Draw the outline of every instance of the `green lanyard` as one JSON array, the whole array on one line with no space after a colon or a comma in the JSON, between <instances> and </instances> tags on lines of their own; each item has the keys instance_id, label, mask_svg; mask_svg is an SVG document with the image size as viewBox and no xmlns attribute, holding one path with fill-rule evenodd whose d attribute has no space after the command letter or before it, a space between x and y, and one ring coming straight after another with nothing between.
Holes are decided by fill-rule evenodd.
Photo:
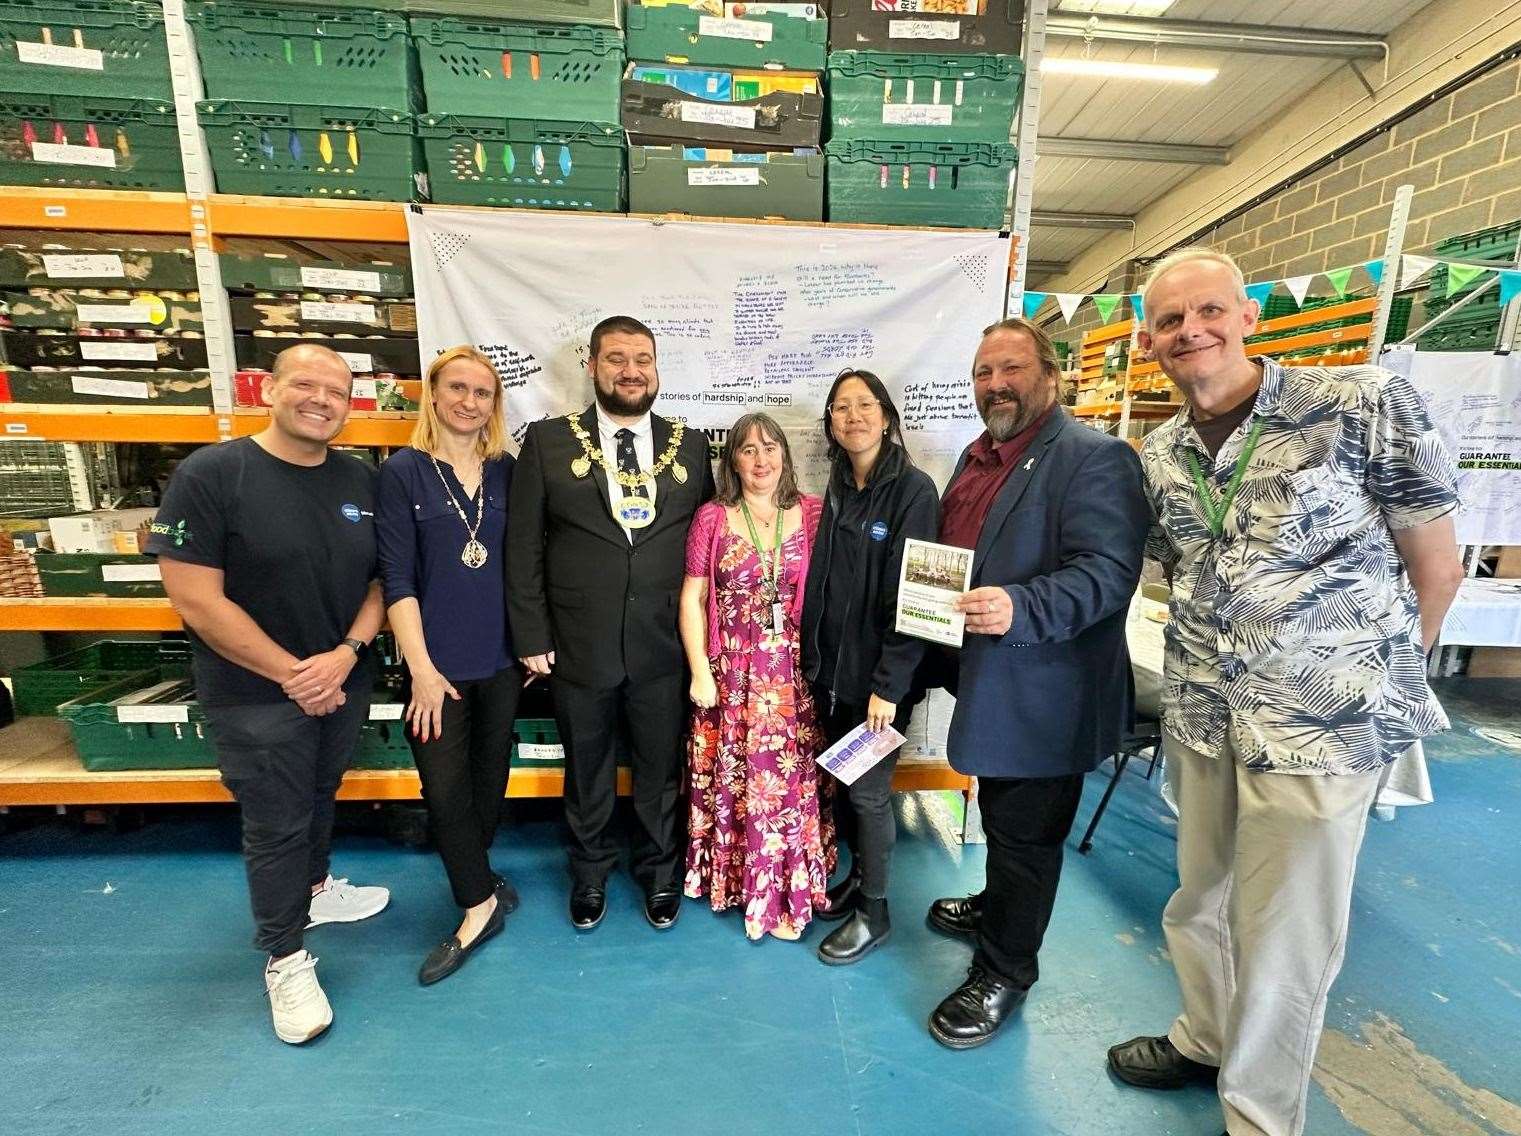
<instances>
[{"instance_id":1,"label":"green lanyard","mask_svg":"<svg viewBox=\"0 0 1521 1136\"><path fill-rule=\"evenodd\" d=\"M1211 533L1216 540L1222 536L1225 518L1235 500L1245 473L1257 444L1263 425L1263 418L1256 417L1222 498L1217 499L1207 482L1194 452L1190 450L1184 452L1192 473L1199 501Z\"/></svg>"},{"instance_id":2,"label":"green lanyard","mask_svg":"<svg viewBox=\"0 0 1521 1136\"><path fill-rule=\"evenodd\" d=\"M779 590L780 554L782 541L781 537L784 520L784 510L778 509L776 515L776 525L771 567L768 575L764 550L758 537L747 503L742 499L740 503L750 537L761 561L762 573L769 597L768 602L773 602Z\"/></svg>"}]
</instances>

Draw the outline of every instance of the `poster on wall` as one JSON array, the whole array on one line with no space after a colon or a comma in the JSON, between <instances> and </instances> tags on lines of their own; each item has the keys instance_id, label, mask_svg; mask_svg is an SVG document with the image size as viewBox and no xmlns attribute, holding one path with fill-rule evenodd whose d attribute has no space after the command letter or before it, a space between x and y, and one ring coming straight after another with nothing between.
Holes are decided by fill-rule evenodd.
<instances>
[{"instance_id":1,"label":"poster on wall","mask_svg":"<svg viewBox=\"0 0 1521 1136\"><path fill-rule=\"evenodd\" d=\"M804 487L817 492L824 482L822 419L826 393L841 369L862 368L879 375L897 400L911 456L943 487L961 450L983 428L972 398L970 367L983 327L1001 318L1009 245L997 233L848 230L425 208L408 213L422 359L454 344L473 343L494 360L506 388L509 429L518 441L530 421L582 410L593 398L586 368L589 331L604 316L629 314L649 325L656 335L660 389L654 411L704 430L716 444L742 412L765 409L786 429Z\"/></svg>"},{"instance_id":2,"label":"poster on wall","mask_svg":"<svg viewBox=\"0 0 1521 1136\"><path fill-rule=\"evenodd\" d=\"M1454 522L1460 544L1521 544L1521 354L1500 355L1490 352L1430 352L1390 351L1381 358L1385 366L1407 377L1422 396L1433 421L1457 461L1460 507Z\"/></svg>"}]
</instances>

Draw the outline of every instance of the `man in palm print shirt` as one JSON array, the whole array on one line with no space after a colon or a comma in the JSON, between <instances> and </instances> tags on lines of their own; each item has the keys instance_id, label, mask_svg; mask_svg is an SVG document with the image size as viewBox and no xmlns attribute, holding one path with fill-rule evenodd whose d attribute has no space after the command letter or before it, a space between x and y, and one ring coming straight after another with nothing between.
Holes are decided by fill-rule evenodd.
<instances>
[{"instance_id":1,"label":"man in palm print shirt","mask_svg":"<svg viewBox=\"0 0 1521 1136\"><path fill-rule=\"evenodd\" d=\"M1187 250L1161 261L1145 286L1142 342L1186 398L1185 408L1145 440L1141 458L1154 518L1147 554L1160 561L1172 584L1163 703L1166 767L1179 807L1178 888L1162 917L1182 996L1182 1011L1165 1037L1139 1037L1109 1051L1111 1069L1129 1083L1156 1089L1217 1081L1230 1136L1299 1136L1328 990L1342 960L1354 869L1368 814L1386 766L1421 738L1445 729L1448 721L1426 682L1424 661L1462 576L1451 515L1457 506L1453 465L1410 384L1376 366L1290 368L1247 356L1244 343L1259 315L1232 260L1207 250Z\"/></svg>"}]
</instances>

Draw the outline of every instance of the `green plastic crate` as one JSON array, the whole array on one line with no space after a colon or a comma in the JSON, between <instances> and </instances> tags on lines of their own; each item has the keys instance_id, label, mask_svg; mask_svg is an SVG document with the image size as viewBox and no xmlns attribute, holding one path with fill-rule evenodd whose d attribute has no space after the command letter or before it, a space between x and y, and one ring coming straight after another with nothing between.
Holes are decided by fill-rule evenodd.
<instances>
[{"instance_id":1,"label":"green plastic crate","mask_svg":"<svg viewBox=\"0 0 1521 1136\"><path fill-rule=\"evenodd\" d=\"M1002 226L1009 184L1017 159L1016 147L1008 144L850 141L829 143L824 149L828 158L827 196L829 221L996 229Z\"/></svg>"},{"instance_id":2,"label":"green plastic crate","mask_svg":"<svg viewBox=\"0 0 1521 1136\"><path fill-rule=\"evenodd\" d=\"M413 290L409 264L403 263L327 262L313 258L295 259L281 255L244 255L224 253L219 258L224 285L229 291L322 292L392 298L411 297Z\"/></svg>"},{"instance_id":3,"label":"green plastic crate","mask_svg":"<svg viewBox=\"0 0 1521 1136\"><path fill-rule=\"evenodd\" d=\"M0 0L0 91L13 94L47 94L169 100L173 96L162 10L158 3L145 0Z\"/></svg>"},{"instance_id":4,"label":"green plastic crate","mask_svg":"<svg viewBox=\"0 0 1521 1136\"><path fill-rule=\"evenodd\" d=\"M0 142L0 184L76 188L182 190L184 184L173 103L104 97L39 94L0 96L0 130L5 141Z\"/></svg>"},{"instance_id":5,"label":"green plastic crate","mask_svg":"<svg viewBox=\"0 0 1521 1136\"><path fill-rule=\"evenodd\" d=\"M664 214L671 213L718 217L773 218L807 221L822 220L825 162L818 151L748 154L710 148L648 145L629 148L629 206L632 213Z\"/></svg>"},{"instance_id":6,"label":"green plastic crate","mask_svg":"<svg viewBox=\"0 0 1521 1136\"><path fill-rule=\"evenodd\" d=\"M820 5L813 19L773 12L736 18L721 18L682 3L646 4L629 0L626 13L627 54L631 59L753 69L767 67L822 72L826 62L828 21Z\"/></svg>"},{"instance_id":7,"label":"green plastic crate","mask_svg":"<svg viewBox=\"0 0 1521 1136\"><path fill-rule=\"evenodd\" d=\"M829 54L827 86L832 140L968 142L1009 143L1013 119L1022 93L1023 67L1018 57L987 55L901 55L873 52L844 51Z\"/></svg>"},{"instance_id":8,"label":"green plastic crate","mask_svg":"<svg viewBox=\"0 0 1521 1136\"><path fill-rule=\"evenodd\" d=\"M208 100L197 103L219 192L278 196L405 201L427 196L420 148L413 136L413 116L404 110Z\"/></svg>"},{"instance_id":9,"label":"green plastic crate","mask_svg":"<svg viewBox=\"0 0 1521 1136\"><path fill-rule=\"evenodd\" d=\"M166 595L157 572L157 560L151 556L120 553L72 553L38 552L35 561L45 597L161 598Z\"/></svg>"},{"instance_id":10,"label":"green plastic crate","mask_svg":"<svg viewBox=\"0 0 1521 1136\"><path fill-rule=\"evenodd\" d=\"M422 140L433 200L438 203L615 212L623 209L624 142L621 128L613 124L536 121L427 113L418 117L417 133Z\"/></svg>"},{"instance_id":11,"label":"green plastic crate","mask_svg":"<svg viewBox=\"0 0 1521 1136\"><path fill-rule=\"evenodd\" d=\"M287 102L332 105L415 107L420 103L420 82L404 15L379 11L360 11L324 7L296 8L220 3L213 0L193 1L185 6L194 34L207 98L260 101L276 90Z\"/></svg>"},{"instance_id":12,"label":"green plastic crate","mask_svg":"<svg viewBox=\"0 0 1521 1136\"><path fill-rule=\"evenodd\" d=\"M324 6L367 9L381 7L389 11L417 14L429 14L528 22L586 25L614 28L622 27L623 0L324 0Z\"/></svg>"},{"instance_id":13,"label":"green plastic crate","mask_svg":"<svg viewBox=\"0 0 1521 1136\"><path fill-rule=\"evenodd\" d=\"M619 32L589 27L513 24L446 17L411 17L411 25L421 68L427 107L430 113L550 121L618 122L619 118L619 88L624 56L622 38Z\"/></svg>"},{"instance_id":14,"label":"green plastic crate","mask_svg":"<svg viewBox=\"0 0 1521 1136\"><path fill-rule=\"evenodd\" d=\"M563 768L563 749L559 758L525 757L522 750L523 745L540 746L558 746L560 741L556 723L553 719L531 718L518 718L514 724L514 743L510 762L511 768Z\"/></svg>"},{"instance_id":15,"label":"green plastic crate","mask_svg":"<svg viewBox=\"0 0 1521 1136\"><path fill-rule=\"evenodd\" d=\"M1498 343L1502 312L1497 305L1471 315L1468 308L1444 320L1435 327L1418 338L1416 345L1418 351L1493 351Z\"/></svg>"},{"instance_id":16,"label":"green plastic crate","mask_svg":"<svg viewBox=\"0 0 1521 1136\"><path fill-rule=\"evenodd\" d=\"M216 756L205 715L198 704L159 708L165 713L184 717L183 722L120 722L118 708L108 703L160 680L145 681L139 676L130 676L57 706L57 715L67 721L84 769L94 772L137 770L215 768Z\"/></svg>"},{"instance_id":17,"label":"green plastic crate","mask_svg":"<svg viewBox=\"0 0 1521 1136\"><path fill-rule=\"evenodd\" d=\"M1492 261L1509 263L1514 260L1521 242L1521 218L1480 230L1443 239L1433 244L1433 254L1439 257L1472 261Z\"/></svg>"},{"instance_id":18,"label":"green plastic crate","mask_svg":"<svg viewBox=\"0 0 1521 1136\"><path fill-rule=\"evenodd\" d=\"M190 673L190 644L183 640L135 641L102 640L79 649L19 668L11 675L17 716L53 715L59 705L128 678L143 678L145 685L171 678L188 677Z\"/></svg>"}]
</instances>

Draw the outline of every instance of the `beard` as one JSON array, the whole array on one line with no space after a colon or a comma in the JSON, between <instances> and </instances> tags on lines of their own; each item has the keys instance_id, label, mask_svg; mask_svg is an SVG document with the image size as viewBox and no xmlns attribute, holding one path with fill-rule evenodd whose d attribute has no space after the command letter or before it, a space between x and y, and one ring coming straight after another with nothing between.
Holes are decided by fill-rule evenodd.
<instances>
[{"instance_id":1,"label":"beard","mask_svg":"<svg viewBox=\"0 0 1521 1136\"><path fill-rule=\"evenodd\" d=\"M639 417L649 411L658 393L658 382L651 382L647 384L643 393L637 396L631 397L621 394L615 384L604 390L602 383L598 382L593 384L596 400L607 414L623 417Z\"/></svg>"},{"instance_id":2,"label":"beard","mask_svg":"<svg viewBox=\"0 0 1521 1136\"><path fill-rule=\"evenodd\" d=\"M1008 440L1026 429L1048 410L1054 398L1054 390L1033 392L1029 402L1015 390L1001 392L996 396L990 395L982 400L978 408L990 435L994 441L1000 443ZM1042 398L1048 392L1053 398Z\"/></svg>"}]
</instances>

